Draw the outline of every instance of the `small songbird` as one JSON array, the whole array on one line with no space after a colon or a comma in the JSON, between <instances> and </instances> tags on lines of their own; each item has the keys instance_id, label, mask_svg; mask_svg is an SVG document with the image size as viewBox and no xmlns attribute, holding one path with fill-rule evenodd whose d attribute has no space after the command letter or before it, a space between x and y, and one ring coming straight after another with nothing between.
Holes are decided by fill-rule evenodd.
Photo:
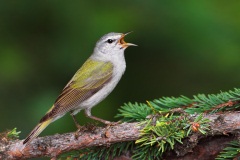
<instances>
[{"instance_id":1,"label":"small songbird","mask_svg":"<svg viewBox=\"0 0 240 160\"><path fill-rule=\"evenodd\" d=\"M111 122L102 119L91 115L91 109L109 95L115 87L121 78L124 73L126 68L126 64L124 54L124 50L129 46L137 46L134 44L125 42L124 39L125 36L131 32L123 34L124 33L109 33L105 35L97 42L92 55L86 61L67 84L62 91L51 108L42 118L39 123L32 131L24 141L23 144L29 143L35 138L51 123L65 115L69 111L77 127L80 128L80 126L76 120L75 116L80 110L85 110L85 115L88 117L101 122L105 124L111 124Z\"/></svg>"}]
</instances>

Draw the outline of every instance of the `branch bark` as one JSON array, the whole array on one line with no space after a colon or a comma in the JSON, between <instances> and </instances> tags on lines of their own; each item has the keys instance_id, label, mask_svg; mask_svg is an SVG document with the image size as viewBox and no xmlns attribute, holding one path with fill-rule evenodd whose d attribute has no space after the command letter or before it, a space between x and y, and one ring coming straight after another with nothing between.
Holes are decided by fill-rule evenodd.
<instances>
[{"instance_id":1,"label":"branch bark","mask_svg":"<svg viewBox=\"0 0 240 160\"><path fill-rule=\"evenodd\" d=\"M139 123L124 123L104 128L100 127L94 127L84 131L79 132L79 136L76 140L75 133L57 134L52 136L40 137L32 141L29 145L25 146L22 144L23 140L18 140L7 142L0 139L0 159L24 159L38 157L50 157L55 158L59 155L65 152L96 146L108 146L114 143L120 142L137 140L140 135L140 130L144 127L137 124ZM188 138L184 139L183 144L175 146L174 153L175 157L171 155L171 159L184 159L184 156L188 156L192 154L197 145L202 142L198 142L203 139L203 141L210 137L216 136L220 135L225 137L223 142L227 142L226 137L230 141L235 137L226 135L238 135L240 132L240 112L232 112L230 113L215 114L205 115L206 118L210 119L210 129L205 136L197 132L193 134ZM206 151L200 150L199 155ZM168 152L165 158L169 160L168 156ZM219 144L218 140L216 145Z\"/></svg>"}]
</instances>

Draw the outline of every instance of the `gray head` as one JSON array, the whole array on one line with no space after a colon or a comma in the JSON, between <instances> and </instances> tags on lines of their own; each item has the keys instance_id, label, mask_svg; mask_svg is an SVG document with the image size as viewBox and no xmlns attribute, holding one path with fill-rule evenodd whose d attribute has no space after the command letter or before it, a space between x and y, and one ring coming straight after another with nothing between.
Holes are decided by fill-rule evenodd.
<instances>
[{"instance_id":1,"label":"gray head","mask_svg":"<svg viewBox=\"0 0 240 160\"><path fill-rule=\"evenodd\" d=\"M99 52L103 54L116 54L120 52L123 52L129 46L136 46L136 45L131 43L127 43L124 41L124 37L128 34L131 32L129 32L124 34L122 33L116 33L112 32L110 33L109 33L100 38L100 39L96 44L96 46L94 52Z\"/></svg>"}]
</instances>

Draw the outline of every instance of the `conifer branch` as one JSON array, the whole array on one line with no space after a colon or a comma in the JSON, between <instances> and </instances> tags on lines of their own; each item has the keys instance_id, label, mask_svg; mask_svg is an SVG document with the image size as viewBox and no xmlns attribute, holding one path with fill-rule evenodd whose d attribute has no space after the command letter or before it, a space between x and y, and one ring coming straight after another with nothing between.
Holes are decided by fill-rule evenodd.
<instances>
[{"instance_id":1,"label":"conifer branch","mask_svg":"<svg viewBox=\"0 0 240 160\"><path fill-rule=\"evenodd\" d=\"M186 156L197 146L200 139L206 139L213 136L218 135L224 136L229 135L229 141L235 140L239 137L240 123L240 113L238 112L240 108L240 89L236 89L226 92L222 92L218 94L212 94L206 95L202 94L194 95L192 99L184 96L178 97L165 97L153 100L146 103L128 103L123 105L119 110L117 117L121 117L123 122L129 122L112 126L108 126L104 128L89 126L83 129L79 134L80 135L77 140L74 133L70 133L39 138L33 140L31 144L27 146L23 146L22 141L17 139L19 134L15 129L6 133L0 133L0 159L22 159L47 156L53 159L64 156L90 160L91 159L112 159L119 155L123 155L127 153L131 153L131 158L136 159L160 159L167 156L170 150L178 156ZM236 144L234 149L226 149L221 157L231 156L233 151L237 154L238 148ZM68 151L77 151L74 154ZM216 141L215 138L210 141Z\"/></svg>"},{"instance_id":2,"label":"conifer branch","mask_svg":"<svg viewBox=\"0 0 240 160\"><path fill-rule=\"evenodd\" d=\"M76 137L75 133L58 134L51 136L39 137L34 140L26 146L23 145L23 140L8 141L2 137L2 140L0 140L0 159L23 159L39 157L50 157L55 158L61 154L65 152L96 146L110 146L111 144L123 141L131 141L136 140L139 136L139 130L142 128L136 124L138 123L123 123L112 126L108 126L104 128L100 127L92 127L86 128L78 133L80 136Z\"/></svg>"},{"instance_id":3,"label":"conifer branch","mask_svg":"<svg viewBox=\"0 0 240 160\"><path fill-rule=\"evenodd\" d=\"M144 127L139 125L139 123L135 122L133 123L124 123L106 127L105 128L99 127L88 128L88 129L79 133L80 136L75 140L75 133L58 134L51 136L41 137L37 138L30 144L24 148L22 140L18 140L8 141L1 136L0 143L0 159L22 159L38 157L51 157L55 159L63 153L75 150L92 147L101 146L106 146L108 147L112 144L119 142L133 141L139 139L140 135L140 130ZM206 115L204 117L210 119L210 130L206 131L205 135L201 134L198 132L193 132L189 137L189 138L184 140L182 146L189 146L184 149L174 148L174 153L182 153L178 155L183 156L189 152L196 146L200 139L206 138L207 136L222 135L238 134L240 131L240 112L227 112L225 113L218 113Z\"/></svg>"}]
</instances>

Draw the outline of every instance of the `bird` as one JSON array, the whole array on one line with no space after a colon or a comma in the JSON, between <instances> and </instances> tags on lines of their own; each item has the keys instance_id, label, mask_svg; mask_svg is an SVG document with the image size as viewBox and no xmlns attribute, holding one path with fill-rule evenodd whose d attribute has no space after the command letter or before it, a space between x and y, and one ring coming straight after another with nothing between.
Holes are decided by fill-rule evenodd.
<instances>
[{"instance_id":1,"label":"bird","mask_svg":"<svg viewBox=\"0 0 240 160\"><path fill-rule=\"evenodd\" d=\"M55 121L63 116L67 113L70 113L77 128L80 129L81 127L75 118L76 114L82 110L84 110L86 116L97 121L99 121L107 125L111 124L112 122L96 117L91 114L91 109L99 103L109 95L117 85L125 71L126 67L126 63L124 53L125 49L130 46L137 46L136 44L130 43L125 42L124 37L132 32L123 33L119 33L111 32L101 37L97 42L93 51L91 55L84 63L67 84L63 89L61 93L57 98L52 106L40 120L38 124L30 133L23 142L23 144L28 144L35 138L51 123Z\"/></svg>"}]
</instances>

